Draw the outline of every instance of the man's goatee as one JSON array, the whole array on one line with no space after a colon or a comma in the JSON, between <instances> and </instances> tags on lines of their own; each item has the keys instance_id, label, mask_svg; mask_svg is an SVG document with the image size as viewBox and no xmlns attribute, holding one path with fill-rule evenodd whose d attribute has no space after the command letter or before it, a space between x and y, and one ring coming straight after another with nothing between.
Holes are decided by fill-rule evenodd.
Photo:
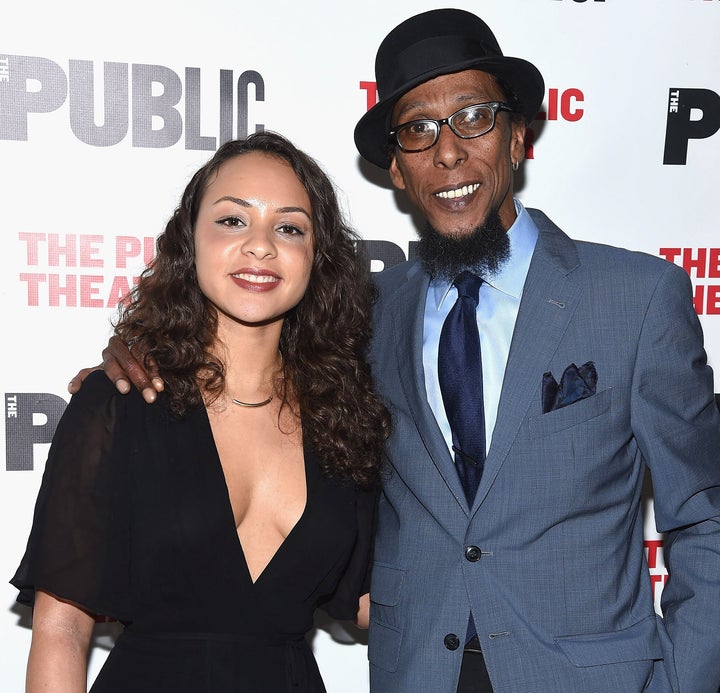
<instances>
[{"instance_id":1,"label":"man's goatee","mask_svg":"<svg viewBox=\"0 0 720 693\"><path fill-rule=\"evenodd\" d=\"M418 255L425 268L433 277L451 281L463 271L470 270L482 277L492 276L510 256L510 245L507 233L503 227L497 209L489 213L484 223L480 225L467 234L452 237L441 234L428 223L419 234Z\"/></svg>"}]
</instances>

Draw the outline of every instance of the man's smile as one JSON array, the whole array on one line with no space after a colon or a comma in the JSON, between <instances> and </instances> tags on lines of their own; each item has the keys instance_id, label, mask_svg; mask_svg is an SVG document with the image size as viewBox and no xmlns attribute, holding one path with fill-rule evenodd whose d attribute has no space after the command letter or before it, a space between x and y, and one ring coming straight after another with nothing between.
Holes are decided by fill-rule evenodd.
<instances>
[{"instance_id":1,"label":"man's smile","mask_svg":"<svg viewBox=\"0 0 720 693\"><path fill-rule=\"evenodd\" d=\"M474 183L449 190L435 193L435 196L445 199L455 199L473 194L481 185L478 183Z\"/></svg>"}]
</instances>

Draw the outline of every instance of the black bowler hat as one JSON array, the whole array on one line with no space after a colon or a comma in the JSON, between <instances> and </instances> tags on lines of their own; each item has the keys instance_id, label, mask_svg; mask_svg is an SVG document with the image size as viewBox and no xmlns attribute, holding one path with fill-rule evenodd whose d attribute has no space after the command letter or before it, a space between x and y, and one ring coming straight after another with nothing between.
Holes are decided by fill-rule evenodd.
<instances>
[{"instance_id":1,"label":"black bowler hat","mask_svg":"<svg viewBox=\"0 0 720 693\"><path fill-rule=\"evenodd\" d=\"M413 88L438 76L454 73L473 68L495 75L511 87L519 99L520 111L528 123L534 118L542 103L544 95L544 81L538 69L528 61L518 58L504 56L493 33L484 21L472 13L456 9L440 9L421 13L404 21L388 34L378 49L375 66L376 78L379 100L358 122L354 135L357 149L364 158L382 168L389 168L388 135L392 126L391 119L392 111L398 99Z\"/></svg>"}]
</instances>

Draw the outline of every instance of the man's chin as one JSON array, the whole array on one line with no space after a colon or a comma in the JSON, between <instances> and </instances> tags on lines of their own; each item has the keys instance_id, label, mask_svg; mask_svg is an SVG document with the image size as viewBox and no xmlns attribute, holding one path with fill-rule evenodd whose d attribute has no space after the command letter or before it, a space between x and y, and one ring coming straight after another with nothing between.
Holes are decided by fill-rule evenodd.
<instances>
[{"instance_id":1,"label":"man's chin","mask_svg":"<svg viewBox=\"0 0 720 693\"><path fill-rule=\"evenodd\" d=\"M458 227L439 231L428 223L420 233L420 240L418 248L418 254L427 271L433 276L451 281L463 270L472 270L480 276L486 276L494 274L510 256L509 239L497 211L492 211L488 216L484 223L476 227L470 228Z\"/></svg>"},{"instance_id":2,"label":"man's chin","mask_svg":"<svg viewBox=\"0 0 720 693\"><path fill-rule=\"evenodd\" d=\"M477 228L485 226L483 224L478 227L466 226L468 227L458 227L458 226L447 228L439 228L432 226L433 231L442 237L452 241L462 242L473 235Z\"/></svg>"},{"instance_id":3,"label":"man's chin","mask_svg":"<svg viewBox=\"0 0 720 693\"><path fill-rule=\"evenodd\" d=\"M491 210L486 213L482 218L478 219L477 215L463 214L453 214L437 215L436 219L427 218L425 224L437 234L445 238L453 240L461 240L475 233L477 229L481 229L486 227L488 221L491 217L495 218L495 212Z\"/></svg>"}]
</instances>

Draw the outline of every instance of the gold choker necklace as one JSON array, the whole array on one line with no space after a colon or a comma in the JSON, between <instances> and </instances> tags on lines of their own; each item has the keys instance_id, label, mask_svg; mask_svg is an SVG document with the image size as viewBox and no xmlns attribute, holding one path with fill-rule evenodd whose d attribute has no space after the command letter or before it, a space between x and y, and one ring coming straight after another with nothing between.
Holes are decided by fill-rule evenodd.
<instances>
[{"instance_id":1,"label":"gold choker necklace","mask_svg":"<svg viewBox=\"0 0 720 693\"><path fill-rule=\"evenodd\" d=\"M270 403L273 399L273 395L270 395L268 398L262 401L253 403L244 402L240 400L231 397L231 402L236 405L241 407L250 408L257 408L262 407Z\"/></svg>"}]
</instances>

